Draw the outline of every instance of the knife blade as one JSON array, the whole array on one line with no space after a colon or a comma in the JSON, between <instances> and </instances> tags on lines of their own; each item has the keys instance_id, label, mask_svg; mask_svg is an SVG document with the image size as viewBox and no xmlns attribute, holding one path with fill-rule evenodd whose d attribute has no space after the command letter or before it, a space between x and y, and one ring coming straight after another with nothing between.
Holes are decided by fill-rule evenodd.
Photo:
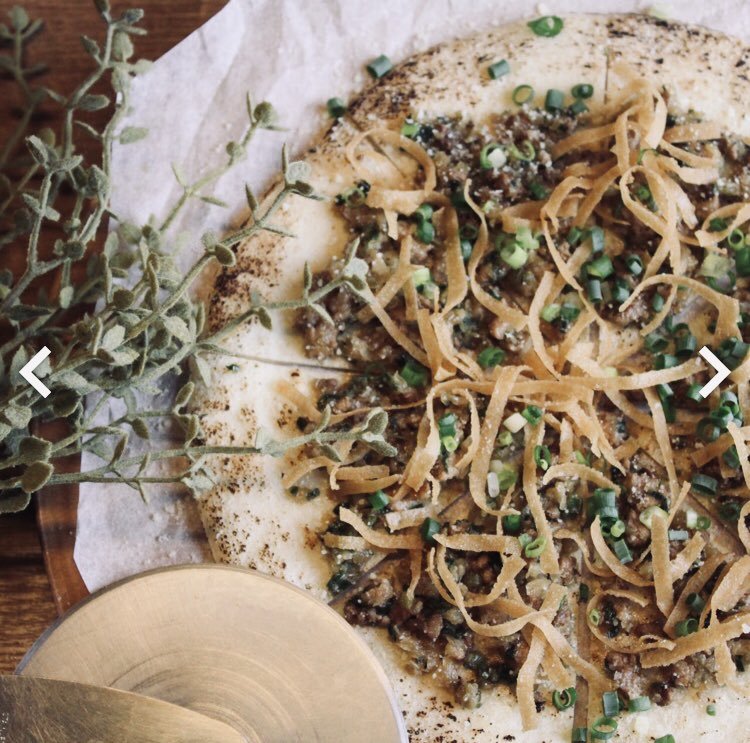
<instances>
[{"instance_id":1,"label":"knife blade","mask_svg":"<svg viewBox=\"0 0 750 743\"><path fill-rule=\"evenodd\" d=\"M17 676L1 676L0 681L0 743L138 743L247 743L244 737L223 723L179 706L133 693L75 683Z\"/></svg>"}]
</instances>

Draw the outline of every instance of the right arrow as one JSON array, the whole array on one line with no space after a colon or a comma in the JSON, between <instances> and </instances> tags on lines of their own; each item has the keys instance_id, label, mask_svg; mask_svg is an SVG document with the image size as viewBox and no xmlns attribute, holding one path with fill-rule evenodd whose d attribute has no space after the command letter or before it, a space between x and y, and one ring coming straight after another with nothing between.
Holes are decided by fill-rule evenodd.
<instances>
[{"instance_id":1,"label":"right arrow","mask_svg":"<svg viewBox=\"0 0 750 743\"><path fill-rule=\"evenodd\" d=\"M713 378L709 380L707 384L698 391L703 398L707 398L716 388L721 382L729 376L730 370L709 348L704 347L700 349L699 353L717 372Z\"/></svg>"}]
</instances>

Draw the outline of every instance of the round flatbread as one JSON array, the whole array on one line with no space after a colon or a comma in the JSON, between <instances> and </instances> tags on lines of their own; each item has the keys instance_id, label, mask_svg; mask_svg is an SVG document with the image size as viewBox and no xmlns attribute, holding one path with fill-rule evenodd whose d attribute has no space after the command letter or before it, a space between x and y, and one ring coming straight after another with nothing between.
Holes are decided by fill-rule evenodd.
<instances>
[{"instance_id":1,"label":"round flatbread","mask_svg":"<svg viewBox=\"0 0 750 743\"><path fill-rule=\"evenodd\" d=\"M412 741L570 740L571 727L595 725L607 677L632 699L653 697L652 710L619 717L618 741L675 733L680 742L743 733L735 676L725 662L742 633L743 559L750 541L739 506L748 495L742 405L749 401L740 330L745 270L732 262L724 240L745 240L740 204L750 196L740 176L728 191L708 163L714 155L743 168L750 121L739 101L750 100L746 46L717 32L645 16L566 15L556 36L538 35L525 21L442 45L407 60L372 85L305 156L309 182L325 200L296 199L274 217L286 234L264 234L239 247L237 264L217 277L209 319L218 326L247 309L256 293L273 302L298 298L309 263L314 289L341 271L347 246L358 235L368 266L369 306L347 294L326 305L337 323L289 313L275 317L273 331L250 323L225 340L226 355L210 357L212 379L197 404L208 444L251 444L259 430L281 440L308 430L321 418L321 397L333 406L339 428L370 407L392 407L390 433L411 446L400 447L400 469L365 460L358 447L340 449L341 463L308 448L278 458L226 458L215 464L220 484L200 500L204 521L217 560L259 569L332 599L355 624L377 624L384 615L372 594L406 584L416 556L421 576L405 599L459 604L447 571L460 582L475 550L487 555L490 584L501 580L500 566L523 560L524 596L506 587L503 618L534 610L541 612L505 650L526 655L511 666L469 659L460 632L447 641L446 625L466 623L455 605L436 636L427 621L418 631L455 655L453 665L415 651L390 618L380 623L390 629L362 628L399 692ZM691 407L672 418L669 396L707 378L693 352L702 344L717 346L732 340L737 362L732 382L738 413L718 426L716 441L692 457L670 448L669 439L708 430L726 399L711 398L710 414ZM505 542L478 550L461 541L457 524L473 522L473 533L499 534L521 513L535 542L504 554ZM597 497L603 510L574 540L562 535L568 496L580 485L587 503ZM722 480L735 509L730 527L687 486L691 469L702 468L704 492ZM659 522L638 517L661 502L648 493L622 517L609 515L607 499L640 493L652 476L671 530ZM587 678L590 704L557 712L548 697L574 671ZM737 626L734 633L706 610L688 627L687 596L710 599L716 589ZM658 644L638 651L666 667L661 688L650 670L648 690L640 688L632 663L639 634ZM682 665L683 631L700 619L708 641L692 649L710 659L698 667ZM492 294L492 283L539 263L528 291ZM442 332L470 305L484 320L453 345ZM642 600L659 622L632 623L623 644L611 641L626 624L625 614ZM369 510L365 496L381 490L392 499L388 522ZM405 388L393 394L355 381L386 373ZM468 186L460 158L476 160L481 145L479 176ZM420 541L432 519L454 542ZM512 438L513 462L496 457L501 435ZM602 592L601 603L586 603L581 585L589 581ZM637 219L641 245L625 244L619 235L631 228ZM714 515L708 547L694 521ZM549 493L558 479L561 507L550 517ZM620 187L627 220L606 201ZM636 368L645 342L656 369ZM545 606L561 587L568 589L561 610ZM475 610L485 630L502 619ZM481 168L507 180L485 186ZM445 253L434 263L429 246L434 239ZM737 464L719 459L734 442ZM519 675L498 686L498 668ZM518 474L514 483L498 489L509 468ZM502 272L488 274L495 248ZM382 249L367 252L372 228ZM472 203L498 191L508 199ZM475 227L472 236L459 231L461 219ZM721 717L704 714L708 703L715 703ZM715 665L726 685L714 686ZM474 258L483 239L487 256ZM465 239L473 255L460 256ZM482 496L470 473L479 473Z\"/></svg>"}]
</instances>

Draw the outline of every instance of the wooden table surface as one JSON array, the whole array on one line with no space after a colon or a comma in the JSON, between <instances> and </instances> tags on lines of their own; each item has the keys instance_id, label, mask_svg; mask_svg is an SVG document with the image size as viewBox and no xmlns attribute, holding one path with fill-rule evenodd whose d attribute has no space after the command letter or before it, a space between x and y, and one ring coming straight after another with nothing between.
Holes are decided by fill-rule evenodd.
<instances>
[{"instance_id":1,"label":"wooden table surface","mask_svg":"<svg viewBox=\"0 0 750 743\"><path fill-rule=\"evenodd\" d=\"M11 672L34 641L57 615L46 573L36 526L34 508L21 514L0 517L0 674ZM103 27L90 0L26 0L22 3L32 18L42 17L46 22L46 29L33 43L31 61L54 60L54 65L44 82L56 90L68 92L89 72L91 61L83 52L79 39L82 33L98 39ZM142 26L148 30L148 36L138 38L136 49L139 56L155 60L222 8L227 0L134 0L131 4L113 0L113 9L117 12L133 6L144 8L146 14ZM18 268L21 252L3 254L0 263ZM12 122L0 120L0 136L4 135ZM3 17L11 4L2 2L0 8Z\"/></svg>"}]
</instances>

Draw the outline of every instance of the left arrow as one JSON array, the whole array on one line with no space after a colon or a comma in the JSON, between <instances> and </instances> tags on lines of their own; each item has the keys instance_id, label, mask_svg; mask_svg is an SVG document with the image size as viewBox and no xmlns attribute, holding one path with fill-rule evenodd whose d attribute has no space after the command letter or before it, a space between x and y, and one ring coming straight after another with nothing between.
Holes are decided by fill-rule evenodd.
<instances>
[{"instance_id":1,"label":"left arrow","mask_svg":"<svg viewBox=\"0 0 750 743\"><path fill-rule=\"evenodd\" d=\"M50 390L34 375L34 371L51 353L50 349L45 346L28 361L19 371L20 375L40 394L45 398L50 394Z\"/></svg>"}]
</instances>

